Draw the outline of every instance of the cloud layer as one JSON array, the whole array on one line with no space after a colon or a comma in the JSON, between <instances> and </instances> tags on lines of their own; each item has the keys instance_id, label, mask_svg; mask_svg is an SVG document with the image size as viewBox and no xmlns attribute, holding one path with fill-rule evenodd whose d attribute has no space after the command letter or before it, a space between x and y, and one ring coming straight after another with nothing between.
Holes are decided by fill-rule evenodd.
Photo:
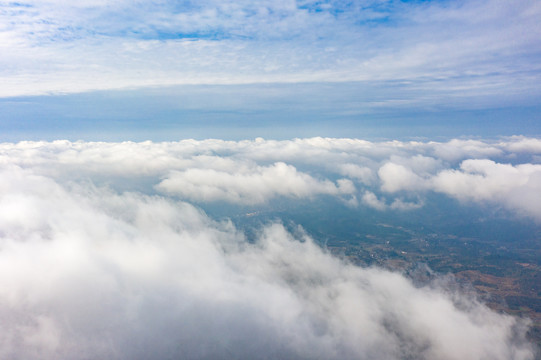
<instances>
[{"instance_id":1,"label":"cloud layer","mask_svg":"<svg viewBox=\"0 0 541 360\"><path fill-rule=\"evenodd\" d=\"M189 2L157 1L118 2L88 1L67 4L61 1L29 1L0 3L0 78L3 85L0 91L2 97L179 84L228 84L284 82L353 81L399 81L413 91L422 91L417 100L429 101L439 89L459 102L474 94L491 97L496 94L512 97L538 96L540 32L538 20L541 9L535 0L509 4L493 0L480 0L457 3L373 1L354 2L330 1L324 3L307 1L217 1Z\"/></svg>"},{"instance_id":2,"label":"cloud layer","mask_svg":"<svg viewBox=\"0 0 541 360\"><path fill-rule=\"evenodd\" d=\"M525 217L541 220L541 164L541 140L533 138L511 137L497 141L465 140L454 139L447 142L401 142L397 141L376 143L362 140L318 138L277 141L258 139L252 141L192 140L164 143L100 143L57 141L53 142L25 142L0 145L0 162L30 169L34 172L64 182L70 179L107 185L120 190L131 189L150 194L157 192L200 203L220 201L244 205L264 204L273 199L283 197L308 200L321 195L337 197L350 205L369 206L378 210L412 210L422 207L427 193L439 193L466 203L495 206Z\"/></svg>"},{"instance_id":3,"label":"cloud layer","mask_svg":"<svg viewBox=\"0 0 541 360\"><path fill-rule=\"evenodd\" d=\"M197 359L236 358L417 359L533 359L534 350L525 340L525 322L495 313L475 300L450 290L442 282L418 288L400 274L373 268L359 268L336 259L317 246L299 229L292 235L279 224L269 224L261 229L255 243L248 243L229 221L216 222L192 205L161 196L97 187L78 178L80 169L74 170L77 148L84 148L94 155L95 163L86 170L96 178L96 163L103 163L101 175L108 177L119 170L104 154L117 158L119 152L109 150L122 145L126 157L129 149L153 144L72 144L60 143L4 145L3 152L21 150L18 156L3 157L0 174L0 311L3 329L0 335L0 354L5 359L161 359L176 358ZM208 141L206 148L231 148L255 145ZM162 164L155 163L153 168L133 167L128 176L156 171ZM202 147L191 144L161 144L156 147L182 147L199 153ZM300 141L303 146L311 142L332 144L330 140ZM333 141L340 147L357 143L345 141ZM54 179L61 173L63 181Z\"/></svg>"}]
</instances>

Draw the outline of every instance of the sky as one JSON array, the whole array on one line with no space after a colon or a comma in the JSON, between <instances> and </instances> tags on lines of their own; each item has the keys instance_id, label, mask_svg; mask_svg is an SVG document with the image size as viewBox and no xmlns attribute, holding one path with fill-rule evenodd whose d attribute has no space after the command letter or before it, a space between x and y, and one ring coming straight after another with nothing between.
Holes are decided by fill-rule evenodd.
<instances>
[{"instance_id":1,"label":"sky","mask_svg":"<svg viewBox=\"0 0 541 360\"><path fill-rule=\"evenodd\" d=\"M0 2L0 128L4 141L68 138L72 140L171 140L214 137L238 140L260 136L284 139L317 136L380 138L458 136L539 135L541 40L541 8L538 1L509 2L490 0L462 1L145 1L71 1Z\"/></svg>"},{"instance_id":2,"label":"sky","mask_svg":"<svg viewBox=\"0 0 541 360\"><path fill-rule=\"evenodd\" d=\"M460 224L497 223L519 243L515 228L531 242L539 241L541 202L541 2L532 0L513 2L493 0L449 1L306 1L30 0L0 2L0 347L0 358L25 359L340 359L533 360L540 352L526 335L532 321L493 311L449 274L438 274L420 284L404 273L375 266L356 266L345 257L335 256L301 224L278 217L264 218L249 234L237 220L269 211L281 200L293 212L325 205L338 232L344 212L351 218L368 213L387 219L409 219L412 226L434 208L439 219L460 219ZM460 229L445 229L456 239Z\"/></svg>"}]
</instances>

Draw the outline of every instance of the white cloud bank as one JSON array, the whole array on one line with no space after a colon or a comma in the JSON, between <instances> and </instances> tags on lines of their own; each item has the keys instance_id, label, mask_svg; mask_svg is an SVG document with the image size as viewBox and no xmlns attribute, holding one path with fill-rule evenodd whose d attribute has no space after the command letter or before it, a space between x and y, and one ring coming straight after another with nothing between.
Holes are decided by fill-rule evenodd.
<instances>
[{"instance_id":1,"label":"white cloud bank","mask_svg":"<svg viewBox=\"0 0 541 360\"><path fill-rule=\"evenodd\" d=\"M459 170L446 170L439 173L431 179L431 185L434 190L453 196L461 200L484 201L498 203L522 213L541 219L541 172L541 164L522 164L514 166L510 164L502 164L489 160L466 160L461 163Z\"/></svg>"},{"instance_id":2,"label":"white cloud bank","mask_svg":"<svg viewBox=\"0 0 541 360\"><path fill-rule=\"evenodd\" d=\"M455 139L444 143L434 142L402 142L396 141L375 143L363 140L319 138L278 141L259 139L253 141L191 140L161 143L144 142L100 143L57 141L53 142L23 142L16 144L0 144L0 164L20 166L62 182L70 180L85 181L108 185L121 191L129 188L151 194L155 191L200 203L218 201L252 205L263 204L277 197L308 199L321 195L338 197L352 206L359 202L378 210L412 210L422 207L427 192L441 193L464 202L495 206L541 221L541 140L533 138L513 137L493 141Z\"/></svg>"},{"instance_id":3,"label":"white cloud bank","mask_svg":"<svg viewBox=\"0 0 541 360\"><path fill-rule=\"evenodd\" d=\"M280 195L300 198L323 194L337 195L342 194L351 194L355 192L355 188L351 180L345 179L339 179L336 185L328 180L319 181L304 173L299 173L293 166L278 162L270 166L264 167L257 167L246 172L239 171L229 172L218 171L211 169L190 169L180 172L171 172L167 178L157 185L157 189L196 201L211 201L222 200L235 203L252 204L264 203L269 198Z\"/></svg>"},{"instance_id":4,"label":"white cloud bank","mask_svg":"<svg viewBox=\"0 0 541 360\"><path fill-rule=\"evenodd\" d=\"M534 359L534 348L525 341L525 324L521 320L495 313L476 301L437 286L417 288L402 275L374 268L361 268L344 263L323 251L301 232L295 238L279 224L271 224L262 229L255 244L247 243L230 222L215 222L192 205L162 197L132 192L120 193L79 181L62 182L37 173L62 171L58 151L54 152L55 170L38 162L52 160L47 150L59 145L67 153L71 147L91 146L95 151L107 145L63 144L41 144L32 157L18 159L35 163L25 169L9 163L17 159L3 157L0 174L0 312L2 323L0 338L0 357L8 359L211 359L250 359L255 358L324 359Z\"/></svg>"},{"instance_id":5,"label":"white cloud bank","mask_svg":"<svg viewBox=\"0 0 541 360\"><path fill-rule=\"evenodd\" d=\"M515 211L522 215L526 215L541 220L541 164L523 164L515 165L498 163L487 159L470 159L461 162L458 169L446 169L439 172L422 177L417 174L411 169L398 164L388 163L380 168L378 174L381 180L381 191L392 193L406 191L430 190L448 195L462 201L469 202L490 203L502 206Z\"/></svg>"}]
</instances>

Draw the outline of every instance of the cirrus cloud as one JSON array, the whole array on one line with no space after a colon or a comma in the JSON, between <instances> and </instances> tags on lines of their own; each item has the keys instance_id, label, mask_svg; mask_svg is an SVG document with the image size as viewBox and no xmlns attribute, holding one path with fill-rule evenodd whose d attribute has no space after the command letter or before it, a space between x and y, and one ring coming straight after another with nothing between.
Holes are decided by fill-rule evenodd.
<instances>
[{"instance_id":1,"label":"cirrus cloud","mask_svg":"<svg viewBox=\"0 0 541 360\"><path fill-rule=\"evenodd\" d=\"M177 84L217 84L331 82L358 81L374 90L374 82L390 89L397 79L408 85L398 100L387 98L382 102L393 106L399 104L447 105L451 103L475 105L470 99L474 97L494 107L506 102L533 104L538 97L539 67L539 7L535 1L507 4L492 0L480 0L453 4L380 1L353 2L329 1L325 3L284 1L210 1L192 2L156 1L118 2L94 1L74 2L29 0L22 2L0 2L0 78L3 84L0 97L79 92L106 89L165 86Z\"/></svg>"}]
</instances>

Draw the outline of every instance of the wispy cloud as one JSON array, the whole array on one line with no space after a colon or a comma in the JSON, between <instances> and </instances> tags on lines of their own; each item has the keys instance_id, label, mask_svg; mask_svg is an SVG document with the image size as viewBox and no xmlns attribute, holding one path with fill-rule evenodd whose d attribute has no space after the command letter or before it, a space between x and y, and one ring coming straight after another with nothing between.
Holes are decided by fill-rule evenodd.
<instances>
[{"instance_id":1,"label":"wispy cloud","mask_svg":"<svg viewBox=\"0 0 541 360\"><path fill-rule=\"evenodd\" d=\"M434 88L444 88L459 97L473 92L489 96L506 92L509 96L535 92L539 81L540 29L538 22L541 11L536 1L524 1L517 4L504 4L498 1L481 0L469 2L364 2L346 3L335 1L323 3L283 1L233 2L150 2L145 1L108 3L97 1L70 3L47 1L1 4L2 28L0 33L2 97L10 96L180 84L345 81L377 81L400 80L429 97Z\"/></svg>"}]
</instances>

